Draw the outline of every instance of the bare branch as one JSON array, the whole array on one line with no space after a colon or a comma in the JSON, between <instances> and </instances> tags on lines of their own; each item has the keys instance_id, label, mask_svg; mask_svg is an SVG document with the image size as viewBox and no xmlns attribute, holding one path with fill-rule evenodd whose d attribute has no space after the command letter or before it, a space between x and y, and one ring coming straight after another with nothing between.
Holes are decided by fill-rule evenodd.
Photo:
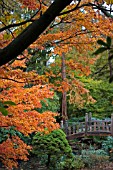
<instances>
[{"instance_id":1,"label":"bare branch","mask_svg":"<svg viewBox=\"0 0 113 170\"><path fill-rule=\"evenodd\" d=\"M30 19L19 23L10 24L2 28L0 28L0 32L4 31L4 30L8 29L19 26L23 25L29 22L31 22L35 21Z\"/></svg>"},{"instance_id":2,"label":"bare branch","mask_svg":"<svg viewBox=\"0 0 113 170\"><path fill-rule=\"evenodd\" d=\"M99 68L99 70L92 74L94 75L91 76L94 76L96 74L101 73L102 70L107 66L108 66L108 63L106 63L103 67Z\"/></svg>"}]
</instances>

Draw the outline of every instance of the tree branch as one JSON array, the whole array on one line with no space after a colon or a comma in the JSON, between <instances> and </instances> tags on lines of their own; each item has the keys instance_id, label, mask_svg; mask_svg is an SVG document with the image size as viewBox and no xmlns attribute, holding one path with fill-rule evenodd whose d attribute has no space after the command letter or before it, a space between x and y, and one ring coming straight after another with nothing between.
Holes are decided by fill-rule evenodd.
<instances>
[{"instance_id":1,"label":"tree branch","mask_svg":"<svg viewBox=\"0 0 113 170\"><path fill-rule=\"evenodd\" d=\"M20 81L10 78L0 77L0 79L8 80L13 81L17 83L26 83L21 81Z\"/></svg>"},{"instance_id":2,"label":"tree branch","mask_svg":"<svg viewBox=\"0 0 113 170\"><path fill-rule=\"evenodd\" d=\"M33 22L36 21L32 19L39 13L41 9L41 4L39 0L40 5L39 9L31 16L31 18L25 21L18 23L10 24L0 29L0 32L5 31L3 30L9 29L13 27L15 27L23 25L29 22Z\"/></svg>"},{"instance_id":3,"label":"tree branch","mask_svg":"<svg viewBox=\"0 0 113 170\"><path fill-rule=\"evenodd\" d=\"M61 11L68 5L73 1L71 0L67 0L63 1L59 0L55 0L42 16L40 18L36 20L31 24L19 35L7 46L3 49L0 49L0 66L1 66L7 63L16 57L20 54L31 44L36 40L39 36L49 25L55 18L57 16L58 16Z\"/></svg>"},{"instance_id":4,"label":"tree branch","mask_svg":"<svg viewBox=\"0 0 113 170\"><path fill-rule=\"evenodd\" d=\"M100 69L95 72L95 74L94 72L92 76L94 76L96 74L101 73L102 70L107 66L108 66L108 63L106 63L103 67L99 68Z\"/></svg>"},{"instance_id":5,"label":"tree branch","mask_svg":"<svg viewBox=\"0 0 113 170\"><path fill-rule=\"evenodd\" d=\"M30 19L19 23L10 24L5 26L5 27L0 28L0 32L4 31L4 30L8 29L19 26L23 25L29 22L31 22L35 21Z\"/></svg>"},{"instance_id":6,"label":"tree branch","mask_svg":"<svg viewBox=\"0 0 113 170\"><path fill-rule=\"evenodd\" d=\"M78 10L79 5L81 1L82 0L80 0L75 7L70 10L63 12L60 13L59 16L66 14L67 14L76 10L77 8Z\"/></svg>"}]
</instances>

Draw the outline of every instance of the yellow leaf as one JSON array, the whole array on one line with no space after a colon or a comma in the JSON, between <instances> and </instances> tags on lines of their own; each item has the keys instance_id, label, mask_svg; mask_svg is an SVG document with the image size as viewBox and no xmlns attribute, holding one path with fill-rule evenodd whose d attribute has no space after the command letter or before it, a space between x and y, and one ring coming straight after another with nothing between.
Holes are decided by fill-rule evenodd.
<instances>
[{"instance_id":1,"label":"yellow leaf","mask_svg":"<svg viewBox=\"0 0 113 170\"><path fill-rule=\"evenodd\" d=\"M108 4L113 4L113 0L106 0L104 1Z\"/></svg>"}]
</instances>

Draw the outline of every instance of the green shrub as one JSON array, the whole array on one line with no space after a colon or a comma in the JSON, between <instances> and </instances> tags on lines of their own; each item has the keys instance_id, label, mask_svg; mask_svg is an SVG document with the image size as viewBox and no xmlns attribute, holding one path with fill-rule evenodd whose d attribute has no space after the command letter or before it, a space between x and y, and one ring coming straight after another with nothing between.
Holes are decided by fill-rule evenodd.
<instances>
[{"instance_id":1,"label":"green shrub","mask_svg":"<svg viewBox=\"0 0 113 170\"><path fill-rule=\"evenodd\" d=\"M82 156L82 159L85 165L86 166L90 168L94 166L95 165L101 164L103 162L107 162L109 160L109 156L99 155L93 154L89 154L91 155L84 156L86 155Z\"/></svg>"},{"instance_id":2,"label":"green shrub","mask_svg":"<svg viewBox=\"0 0 113 170\"><path fill-rule=\"evenodd\" d=\"M33 149L32 153L36 155L40 160L41 164L45 164L48 169L58 169L60 170L64 168L62 163L60 162L64 162L68 165L67 166L71 165L72 162L74 158L74 155L72 154L72 150L66 138L66 136L64 132L60 129L56 130L55 130L49 134L39 133L38 133L33 137L32 146L33 144Z\"/></svg>"},{"instance_id":3,"label":"green shrub","mask_svg":"<svg viewBox=\"0 0 113 170\"><path fill-rule=\"evenodd\" d=\"M108 156L107 152L103 151L105 150L100 149L96 150L92 148L88 149L90 150L82 150L81 156L80 156L85 165L86 166L90 168L95 165L99 164L103 162L105 162L109 160L109 156Z\"/></svg>"},{"instance_id":4,"label":"green shrub","mask_svg":"<svg viewBox=\"0 0 113 170\"><path fill-rule=\"evenodd\" d=\"M103 149L109 154L110 158L110 160L113 160L113 137L109 136L108 135L107 139L102 142L102 149Z\"/></svg>"},{"instance_id":5,"label":"green shrub","mask_svg":"<svg viewBox=\"0 0 113 170\"><path fill-rule=\"evenodd\" d=\"M102 148L107 152L109 152L109 150L113 149L113 137L109 136L108 135L107 139L102 142Z\"/></svg>"},{"instance_id":6,"label":"green shrub","mask_svg":"<svg viewBox=\"0 0 113 170\"><path fill-rule=\"evenodd\" d=\"M60 166L59 170L75 170L79 169L84 168L85 165L84 164L81 158L80 157L76 157L72 159L67 159L64 161L60 162Z\"/></svg>"}]
</instances>

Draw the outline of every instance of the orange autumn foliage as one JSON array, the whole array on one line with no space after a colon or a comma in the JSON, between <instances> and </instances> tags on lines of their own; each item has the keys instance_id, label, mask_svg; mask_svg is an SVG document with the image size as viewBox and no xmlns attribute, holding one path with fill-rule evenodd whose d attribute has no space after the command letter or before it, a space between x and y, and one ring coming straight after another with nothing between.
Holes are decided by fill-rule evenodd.
<instances>
[{"instance_id":1,"label":"orange autumn foliage","mask_svg":"<svg viewBox=\"0 0 113 170\"><path fill-rule=\"evenodd\" d=\"M0 78L0 89L2 89L0 93L0 99L2 102L7 101L12 101L16 103L16 105L14 106L10 106L7 108L8 112L7 116L2 115L2 113L0 113L0 127L4 127L4 128L8 129L13 126L18 131L27 136L32 133L35 132L44 131L42 132L48 133L55 129L59 128L59 124L57 124L55 118L53 117L57 116L57 114L49 111L45 111L45 112L41 114L34 110L36 108L41 108L41 100L45 101L43 100L46 98L52 98L55 92L51 91L51 86L44 84L45 80L43 76L39 76L34 72L23 72L22 70L18 69L15 70L14 68L17 64L13 63L11 67L5 66L0 68L1 77ZM27 160L28 153L28 149L31 149L31 147L26 145L18 136L12 136L10 139L10 136L7 140L0 144L0 159L5 166L10 170L13 166L17 167L18 163L17 162L18 159ZM26 85L31 84L31 82L33 86L29 88L27 87L23 87Z\"/></svg>"},{"instance_id":2,"label":"orange autumn foliage","mask_svg":"<svg viewBox=\"0 0 113 170\"><path fill-rule=\"evenodd\" d=\"M7 165L5 166L9 169L12 169L12 167L17 167L18 164L16 160L23 160L25 161L29 159L27 157L29 154L27 150L28 148L30 151L31 147L26 145L18 136L13 136L11 139L9 138L1 144L0 145L0 157L4 165Z\"/></svg>"},{"instance_id":3,"label":"orange autumn foliage","mask_svg":"<svg viewBox=\"0 0 113 170\"><path fill-rule=\"evenodd\" d=\"M69 98L69 103L72 104L77 105L78 108L82 108L84 106L84 102L86 104L90 103L94 103L97 101L93 99L89 92L90 91L85 88L83 83L82 83L78 80L74 78L71 83L72 83L71 90L70 88L70 93L68 94Z\"/></svg>"}]
</instances>

